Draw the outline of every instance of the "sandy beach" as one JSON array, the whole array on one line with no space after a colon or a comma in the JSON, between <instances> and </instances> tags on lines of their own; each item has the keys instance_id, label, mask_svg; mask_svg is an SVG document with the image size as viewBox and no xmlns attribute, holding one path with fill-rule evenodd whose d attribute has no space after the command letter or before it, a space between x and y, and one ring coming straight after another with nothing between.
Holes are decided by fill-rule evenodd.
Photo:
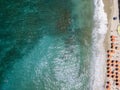
<instances>
[{"instance_id":1,"label":"sandy beach","mask_svg":"<svg viewBox=\"0 0 120 90\"><path fill-rule=\"evenodd\" d=\"M107 69L106 70L105 87L106 89L104 90L120 90L120 84L119 86L120 81L116 78L119 78L119 73L117 77L117 75L115 75L120 72L118 71L114 71L120 68L116 68L115 66L119 67L119 55L120 57L119 51L118 53L120 47L118 46L120 41L120 38L118 34L117 29L119 23L119 19L118 4L118 0L103 0L105 6L104 7L105 12L107 13L108 23L108 28L106 36L104 43L105 48L106 52L107 59L106 66ZM114 20L113 17L114 17L118 18ZM117 64L113 62L118 62L118 64ZM111 52L113 52L114 50L114 53L111 54ZM113 39L114 36L114 41L112 41ZM115 47L115 48L113 47L114 45ZM111 55L111 57L108 56ZM117 73L115 74L113 73Z\"/></svg>"},{"instance_id":2,"label":"sandy beach","mask_svg":"<svg viewBox=\"0 0 120 90\"><path fill-rule=\"evenodd\" d=\"M108 0L103 0L105 13L107 13L108 27L108 28L105 39L104 43L105 49L106 51L108 48L108 42L110 34L110 29L109 31L110 27L110 23L111 17L111 12L112 2Z\"/></svg>"},{"instance_id":3,"label":"sandy beach","mask_svg":"<svg viewBox=\"0 0 120 90\"><path fill-rule=\"evenodd\" d=\"M105 40L104 45L105 43L105 49L107 50L108 49L108 45L110 40L109 39L111 30L114 29L118 28L117 27L117 25L115 28L111 26L116 25L120 24L119 23L118 18L114 23L113 17L116 16L118 17L118 11L117 13L118 9L118 5L116 5L118 2L118 0L103 0L104 4L104 8L106 13L107 13L108 24L108 28ZM113 1L114 1L114 2L113 3Z\"/></svg>"}]
</instances>

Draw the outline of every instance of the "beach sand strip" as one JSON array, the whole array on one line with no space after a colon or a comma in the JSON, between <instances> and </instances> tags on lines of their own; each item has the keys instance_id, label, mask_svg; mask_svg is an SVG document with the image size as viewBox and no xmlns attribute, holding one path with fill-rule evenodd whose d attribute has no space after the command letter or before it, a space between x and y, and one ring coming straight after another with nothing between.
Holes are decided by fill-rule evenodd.
<instances>
[{"instance_id":1,"label":"beach sand strip","mask_svg":"<svg viewBox=\"0 0 120 90\"><path fill-rule=\"evenodd\" d=\"M120 67L120 52L119 54L120 48L120 35L118 35L117 28L119 24L119 19L118 4L118 0L103 0L105 7L104 7L106 14L107 12L108 24L108 28L104 44L105 45L106 53L106 59L107 57L106 64L106 74L105 87L106 89L104 90L120 90L120 69L119 71ZM118 18L114 20L113 18L115 18L113 17Z\"/></svg>"}]
</instances>

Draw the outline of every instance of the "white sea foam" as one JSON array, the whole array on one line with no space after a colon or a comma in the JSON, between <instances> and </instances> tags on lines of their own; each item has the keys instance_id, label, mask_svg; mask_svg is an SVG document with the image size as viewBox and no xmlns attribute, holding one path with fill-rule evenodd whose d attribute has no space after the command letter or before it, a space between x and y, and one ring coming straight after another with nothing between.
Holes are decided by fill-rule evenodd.
<instances>
[{"instance_id":1,"label":"white sea foam","mask_svg":"<svg viewBox=\"0 0 120 90\"><path fill-rule=\"evenodd\" d=\"M59 56L55 59L54 64L55 62L55 69L54 67L55 74L56 80L57 78L57 84L58 82L61 87L61 90L73 90L71 89L79 90L81 88L82 84L83 83L79 83L81 82L81 78L85 77L83 76L85 75L81 75L79 78L78 73L78 71L80 67L79 64L80 63L78 59L75 57L74 56L78 53L79 53L78 47L80 46L71 46L70 49L72 48L74 51L75 52L71 53L70 52L66 50L62 50L59 52Z\"/></svg>"},{"instance_id":2,"label":"white sea foam","mask_svg":"<svg viewBox=\"0 0 120 90\"><path fill-rule=\"evenodd\" d=\"M94 19L95 23L94 26L95 24L94 29L92 35L93 41L93 45L92 47L93 51L92 62L91 67L92 65L91 74L91 89L89 90L104 90L105 74L105 62L106 58L105 54L104 41L107 30L107 16L105 12L104 11L104 5L102 0L94 0L95 9L94 12Z\"/></svg>"}]
</instances>

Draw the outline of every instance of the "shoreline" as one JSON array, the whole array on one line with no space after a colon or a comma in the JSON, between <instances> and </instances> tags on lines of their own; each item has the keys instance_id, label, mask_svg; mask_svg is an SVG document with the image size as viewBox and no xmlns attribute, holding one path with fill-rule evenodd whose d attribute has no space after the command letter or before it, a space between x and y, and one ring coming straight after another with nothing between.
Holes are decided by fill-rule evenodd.
<instances>
[{"instance_id":1,"label":"shoreline","mask_svg":"<svg viewBox=\"0 0 120 90\"><path fill-rule=\"evenodd\" d=\"M107 15L104 10L104 5L103 0L94 0L94 4L95 8L94 13L94 22L95 22L93 31L92 36L93 41L92 50L93 50L92 53L93 53L92 60L92 69L91 74L92 72L91 83L91 89L89 90L104 90L105 86L105 78L106 74L105 76L106 68L105 70L106 66L105 62L106 58L106 55L104 45L104 41L106 36L107 30L107 23L108 25Z\"/></svg>"}]
</instances>

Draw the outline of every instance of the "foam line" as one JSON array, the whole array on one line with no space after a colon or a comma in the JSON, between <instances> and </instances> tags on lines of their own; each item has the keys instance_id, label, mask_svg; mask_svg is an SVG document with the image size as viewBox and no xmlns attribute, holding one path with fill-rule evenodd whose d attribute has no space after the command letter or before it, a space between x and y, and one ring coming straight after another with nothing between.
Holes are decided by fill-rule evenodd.
<instances>
[{"instance_id":1,"label":"foam line","mask_svg":"<svg viewBox=\"0 0 120 90\"><path fill-rule=\"evenodd\" d=\"M94 22L95 20L94 29L92 34L93 44L92 48L93 52L92 61L91 67L92 65L91 72L91 89L89 90L104 90L105 74L105 62L106 58L105 54L104 41L107 30L107 16L105 12L104 11L104 5L102 0L94 0L94 4L95 8L94 13Z\"/></svg>"}]
</instances>

